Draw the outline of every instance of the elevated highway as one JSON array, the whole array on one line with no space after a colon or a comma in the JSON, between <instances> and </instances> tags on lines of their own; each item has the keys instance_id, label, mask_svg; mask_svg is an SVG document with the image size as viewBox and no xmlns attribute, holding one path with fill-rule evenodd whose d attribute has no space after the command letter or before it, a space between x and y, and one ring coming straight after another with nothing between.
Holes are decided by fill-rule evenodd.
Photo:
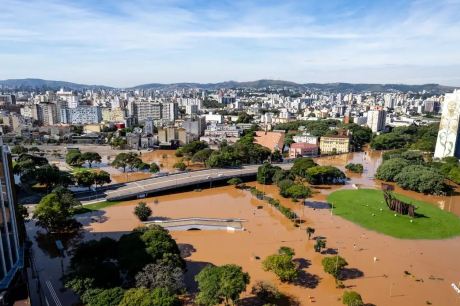
<instances>
[{"instance_id":1,"label":"elevated highway","mask_svg":"<svg viewBox=\"0 0 460 306\"><path fill-rule=\"evenodd\" d=\"M106 191L106 199L109 201L114 201L132 198L143 198L154 193L206 183L213 184L211 182L227 180L236 177L242 178L256 175L259 165L251 165L238 168L210 169L172 174L166 176L156 177L124 184L113 190ZM272 164L287 170L291 168L292 164L284 163L282 164Z\"/></svg>"}]
</instances>

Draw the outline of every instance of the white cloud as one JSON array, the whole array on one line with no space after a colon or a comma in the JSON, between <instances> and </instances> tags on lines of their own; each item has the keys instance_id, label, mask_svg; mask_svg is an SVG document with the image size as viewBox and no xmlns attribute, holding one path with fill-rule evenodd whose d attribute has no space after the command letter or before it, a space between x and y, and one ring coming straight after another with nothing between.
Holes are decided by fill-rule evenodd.
<instances>
[{"instance_id":1,"label":"white cloud","mask_svg":"<svg viewBox=\"0 0 460 306\"><path fill-rule=\"evenodd\" d=\"M249 80L263 77L282 78L295 81L414 82L439 82L447 84L460 84L451 67L460 63L460 52L456 49L460 42L460 22L456 15L460 8L460 1L412 1L409 7L384 5L381 10L352 7L330 9L326 13L308 7L299 7L299 2L281 2L275 5L237 1L204 6L188 7L181 1L109 1L110 7L99 7L91 0L84 6L75 2L2 0L2 17L0 21L0 58L2 64L0 78L25 77L41 77L89 83L104 83L122 86L150 82Z\"/></svg>"}]
</instances>

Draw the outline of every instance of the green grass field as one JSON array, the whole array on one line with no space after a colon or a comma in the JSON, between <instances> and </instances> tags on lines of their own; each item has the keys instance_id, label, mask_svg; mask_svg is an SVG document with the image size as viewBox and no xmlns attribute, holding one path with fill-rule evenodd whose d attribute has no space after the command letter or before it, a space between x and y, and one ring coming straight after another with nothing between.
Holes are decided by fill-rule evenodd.
<instances>
[{"instance_id":1,"label":"green grass field","mask_svg":"<svg viewBox=\"0 0 460 306\"><path fill-rule=\"evenodd\" d=\"M113 201L103 201L105 202L101 202L92 204L85 205L76 209L75 208L74 215L79 214L87 213L88 212L95 211L111 206L115 205L120 203L121 202Z\"/></svg>"},{"instance_id":2,"label":"green grass field","mask_svg":"<svg viewBox=\"0 0 460 306\"><path fill-rule=\"evenodd\" d=\"M386 205L383 196L383 192L379 190L367 189L360 189L358 190L339 190L329 195L328 200L333 206L333 213L357 224L365 228L394 237L404 239L442 239L460 235L460 218L452 213L446 212L428 203L412 199L402 195L396 194L399 199L417 206L416 212L419 216L414 218L397 214L396 216Z\"/></svg>"}]
</instances>

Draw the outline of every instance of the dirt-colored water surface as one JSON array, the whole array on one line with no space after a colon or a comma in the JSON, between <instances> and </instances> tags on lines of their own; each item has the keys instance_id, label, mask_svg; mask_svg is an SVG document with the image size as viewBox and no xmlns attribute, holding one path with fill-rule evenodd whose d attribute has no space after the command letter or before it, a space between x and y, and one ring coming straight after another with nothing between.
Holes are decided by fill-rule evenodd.
<instances>
[{"instance_id":1,"label":"dirt-colored water surface","mask_svg":"<svg viewBox=\"0 0 460 306\"><path fill-rule=\"evenodd\" d=\"M154 151L146 152L142 154L141 158L144 162L149 164L153 162L157 163L160 167L161 171L172 171L176 170L173 167L175 163L180 161L183 159L175 156L175 150L156 150ZM199 163L194 163L190 161L183 161L187 166L187 168L195 170L204 168L204 165Z\"/></svg>"},{"instance_id":2,"label":"dirt-colored water surface","mask_svg":"<svg viewBox=\"0 0 460 306\"><path fill-rule=\"evenodd\" d=\"M377 305L460 305L460 296L451 287L451 283L460 281L460 237L444 240L400 240L367 230L331 214L324 201L328 193L339 188L352 188L353 183L371 187L379 185L372 180L380 154L369 152L317 159L317 163L334 165L342 167L350 161L363 163L366 169L363 175L349 175L352 179L344 186L319 186L315 195L304 206L279 197L276 186L257 186L270 195L281 200L282 204L295 210L306 222L299 228L294 227L291 222L264 202L252 197L249 192L228 186L194 192L187 192L144 199L152 209L154 217L168 218L201 217L241 218L247 220L244 224L246 230L241 232L211 231L172 231L172 235L183 249L190 251L187 261L188 268L187 281L189 288L194 289L193 276L206 264L222 265L232 263L242 266L251 276L251 285L257 280L265 280L276 284L281 291L295 297L303 305L342 305L340 299L344 289L337 289L332 277L323 272L320 260L327 255L314 252L313 248L314 240L308 240L305 229L308 225L316 229L315 235L325 237L329 253L336 251L348 261L346 288L360 292L365 302ZM105 221L90 223L86 228L96 236L129 231L140 224L132 212L137 200L106 208L102 213ZM300 280L293 284L281 284L272 273L263 271L261 261L267 256L276 252L281 245L295 248L295 257L302 270ZM420 195L416 197L435 204L438 198ZM456 203L452 199L451 210L457 212ZM250 286L242 298L250 298ZM415 193L403 192L414 198Z\"/></svg>"}]
</instances>

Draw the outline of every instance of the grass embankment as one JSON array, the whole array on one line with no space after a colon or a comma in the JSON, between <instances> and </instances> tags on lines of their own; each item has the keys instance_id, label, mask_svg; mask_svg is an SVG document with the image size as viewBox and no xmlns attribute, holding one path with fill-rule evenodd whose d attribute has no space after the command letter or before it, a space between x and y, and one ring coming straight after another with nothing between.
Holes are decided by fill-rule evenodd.
<instances>
[{"instance_id":1,"label":"grass embankment","mask_svg":"<svg viewBox=\"0 0 460 306\"><path fill-rule=\"evenodd\" d=\"M121 203L117 201L103 201L105 202L100 202L92 204L85 205L77 208L74 211L74 215L81 214L94 211L100 210L107 207L115 205Z\"/></svg>"},{"instance_id":2,"label":"grass embankment","mask_svg":"<svg viewBox=\"0 0 460 306\"><path fill-rule=\"evenodd\" d=\"M442 239L460 235L460 218L453 214L442 210L428 203L412 199L403 195L395 194L398 199L417 206L416 212L417 216L412 219L410 216L397 214L389 209L384 201L383 192L379 190L367 189L360 189L358 190L339 190L329 195L328 202L334 206L333 213L368 229L376 231L393 237L405 239Z\"/></svg>"}]
</instances>

